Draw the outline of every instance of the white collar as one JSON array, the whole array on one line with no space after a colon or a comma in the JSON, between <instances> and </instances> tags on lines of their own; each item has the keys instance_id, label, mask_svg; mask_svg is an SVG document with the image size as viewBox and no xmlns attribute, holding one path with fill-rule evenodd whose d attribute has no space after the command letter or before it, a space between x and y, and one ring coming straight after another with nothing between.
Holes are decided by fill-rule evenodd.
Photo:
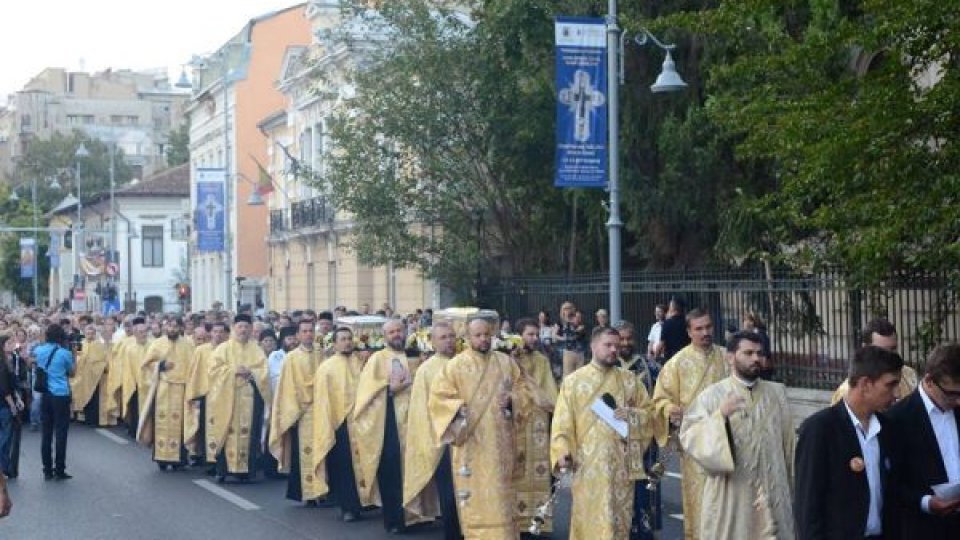
<instances>
[{"instance_id":1,"label":"white collar","mask_svg":"<svg viewBox=\"0 0 960 540\"><path fill-rule=\"evenodd\" d=\"M864 439L868 440L877 435L882 430L878 419L875 413L871 413L869 420L869 430L864 433L864 428L861 422L851 409L845 398L842 400L851 420L860 433L864 434Z\"/></svg>"},{"instance_id":2,"label":"white collar","mask_svg":"<svg viewBox=\"0 0 960 540\"><path fill-rule=\"evenodd\" d=\"M745 387L749 390L753 390L756 386L759 380L759 378L751 382L746 381L738 376L736 373L733 373L732 376L736 381Z\"/></svg>"},{"instance_id":3,"label":"white collar","mask_svg":"<svg viewBox=\"0 0 960 540\"><path fill-rule=\"evenodd\" d=\"M935 414L943 415L948 414L953 411L945 411L939 408L939 406L930 398L923 385L922 379L918 385L921 398L923 402L928 415Z\"/></svg>"}]
</instances>

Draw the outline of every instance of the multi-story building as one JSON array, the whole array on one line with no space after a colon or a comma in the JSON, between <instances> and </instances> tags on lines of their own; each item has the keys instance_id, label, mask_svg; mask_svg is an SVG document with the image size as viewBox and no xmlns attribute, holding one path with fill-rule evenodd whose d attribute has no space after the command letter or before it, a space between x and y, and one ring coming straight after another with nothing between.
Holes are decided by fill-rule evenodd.
<instances>
[{"instance_id":1,"label":"multi-story building","mask_svg":"<svg viewBox=\"0 0 960 540\"><path fill-rule=\"evenodd\" d=\"M311 0L307 5L305 13L315 36L309 47L287 48L278 87L287 99L286 105L262 117L260 127L268 139L269 171L277 186L270 196L269 237L269 285L266 302L271 309L331 308L341 304L355 309L366 303L376 309L387 303L400 313L427 306L436 307L444 301L436 284L414 269L363 266L350 246L353 236L353 222L348 214L334 210L329 189L324 185L325 159L331 150L327 132L332 115L348 106L354 92L348 75L372 48L384 46L388 39L387 28L375 10L367 10L343 19L339 0Z\"/></svg>"},{"instance_id":2,"label":"multi-story building","mask_svg":"<svg viewBox=\"0 0 960 540\"><path fill-rule=\"evenodd\" d=\"M227 232L214 250L208 242L200 243L196 231L191 244L191 275L194 309L210 309L216 301L224 302L229 309L241 304L257 304L263 301L269 273L267 252L268 212L264 207L247 205L259 177L259 165L268 162L268 143L257 125L263 118L284 106L285 97L276 87L285 53L290 48L302 47L310 43L310 28L304 16L304 4L297 4L253 19L214 53L191 61L193 73L193 93L187 110L190 119L191 179L191 208L195 209L197 220L201 219L201 204L205 202L212 213L222 212ZM200 177L218 179L223 185L223 200L198 197L197 185Z\"/></svg>"},{"instance_id":3,"label":"multi-story building","mask_svg":"<svg viewBox=\"0 0 960 540\"><path fill-rule=\"evenodd\" d=\"M183 308L175 285L187 281L189 212L189 165L184 164L166 170L142 181L136 180L115 190L113 208L109 190L84 199L79 214L76 197L70 195L49 213L50 227L56 229L69 229L71 233L54 235L51 244L51 266L49 293L51 305L59 305L65 301L77 310L102 311L105 303L115 299L117 307L130 307L127 311L144 310L155 312L179 311Z\"/></svg>"},{"instance_id":4,"label":"multi-story building","mask_svg":"<svg viewBox=\"0 0 960 540\"><path fill-rule=\"evenodd\" d=\"M184 118L184 109L189 98L188 94L171 87L164 71L107 70L93 74L67 71L61 68L47 68L31 79L23 89L11 95L8 107L0 113L0 179L11 176L17 159L25 154L32 141L48 139L53 133L68 133L78 129L90 137L121 147L128 163L134 167L135 177L143 178L166 167L165 154L171 131L179 128Z\"/></svg>"}]
</instances>

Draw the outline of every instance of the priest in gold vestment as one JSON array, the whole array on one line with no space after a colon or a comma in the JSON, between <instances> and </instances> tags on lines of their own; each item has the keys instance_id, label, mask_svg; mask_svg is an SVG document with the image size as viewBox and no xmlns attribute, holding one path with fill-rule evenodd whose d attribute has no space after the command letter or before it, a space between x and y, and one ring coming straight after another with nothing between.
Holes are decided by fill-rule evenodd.
<instances>
[{"instance_id":1,"label":"priest in gold vestment","mask_svg":"<svg viewBox=\"0 0 960 540\"><path fill-rule=\"evenodd\" d=\"M252 319L248 314L235 315L232 337L217 347L211 357L208 371L209 389L206 400L206 421L205 426L207 461L216 464L218 482L224 482L229 474L244 482L255 476L257 463L262 452L262 435L264 407L271 400L265 354L256 342L251 339Z\"/></svg>"},{"instance_id":2,"label":"priest in gold vestment","mask_svg":"<svg viewBox=\"0 0 960 540\"><path fill-rule=\"evenodd\" d=\"M526 381L526 387L531 391L532 405L526 417L515 420L516 434L516 461L514 465L514 482L516 490L517 504L516 510L518 529L522 531L528 528L538 508L550 498L552 481L550 458L550 423L556 402L558 391L549 361L540 351L539 326L535 319L522 319L517 322L515 330L521 335L522 345L512 355ZM548 519L541 528L543 532L551 531L551 524Z\"/></svg>"},{"instance_id":3,"label":"priest in gold vestment","mask_svg":"<svg viewBox=\"0 0 960 540\"><path fill-rule=\"evenodd\" d=\"M429 413L430 388L435 377L456 353L456 334L450 323L439 321L431 327L431 343L435 353L417 369L412 386L407 431L407 443L404 454L404 479L403 500L405 508L415 514L424 510L424 505L417 503L424 498L428 500L437 499L444 529L444 539L449 540L460 540L460 529L453 486L449 446L441 443L434 432ZM424 518L438 517L419 515Z\"/></svg>"},{"instance_id":4,"label":"priest in gold vestment","mask_svg":"<svg viewBox=\"0 0 960 540\"><path fill-rule=\"evenodd\" d=\"M619 367L618 353L620 336L616 329L599 327L591 335L592 362L568 375L562 383L551 428L551 462L559 470L573 470L570 540L619 540L629 538L633 512L635 482L645 478L644 453L655 431L655 422L646 388L634 372ZM626 436L618 432L592 409L599 402L612 409L615 419L625 422Z\"/></svg>"},{"instance_id":5,"label":"priest in gold vestment","mask_svg":"<svg viewBox=\"0 0 960 540\"><path fill-rule=\"evenodd\" d=\"M794 448L794 425L784 385L759 379L763 356L763 345L759 335L745 330L733 335L728 341L727 354L732 370L731 376L705 388L686 411L679 434L679 440L687 456L695 460L707 474L701 498L700 537L721 540L793 540L795 536L792 508L792 487Z\"/></svg>"},{"instance_id":6,"label":"priest in gold vestment","mask_svg":"<svg viewBox=\"0 0 960 540\"><path fill-rule=\"evenodd\" d=\"M895 327L888 319L880 317L870 320L862 331L863 344L876 346L896 353L898 348L898 335ZM916 388L918 384L918 375L914 368L904 364L899 385L898 400L909 396ZM838 403L849 392L849 379L844 379L832 396L831 405Z\"/></svg>"},{"instance_id":7,"label":"priest in gold vestment","mask_svg":"<svg viewBox=\"0 0 960 540\"><path fill-rule=\"evenodd\" d=\"M382 508L385 528L389 531L403 531L406 526L421 521L416 515L436 515L434 508L405 515L403 504L403 460L412 377L417 363L407 358L405 351L405 324L400 320L393 319L383 325L385 348L371 355L359 377L354 412L355 431L350 434L364 451L357 456L358 486L361 502L365 505L376 505ZM421 500L416 502L436 505L436 501Z\"/></svg>"},{"instance_id":8,"label":"priest in gold vestment","mask_svg":"<svg viewBox=\"0 0 960 540\"><path fill-rule=\"evenodd\" d=\"M229 328L226 322L218 322L210 325L208 342L200 345L195 348L187 384L185 390L185 398L188 402L184 424L184 445L197 464L206 462L205 423L205 402L209 387L209 360L215 349L229 338Z\"/></svg>"},{"instance_id":9,"label":"priest in gold vestment","mask_svg":"<svg viewBox=\"0 0 960 540\"><path fill-rule=\"evenodd\" d=\"M434 379L430 389L429 412L435 435L440 442L450 443L455 492L459 507L459 516L462 533L467 540L515 540L519 534L516 523L516 494L513 477L516 448L514 418L523 418L531 404L525 380L517 364L507 354L491 351L492 325L483 319L474 319L467 324L468 348L448 362Z\"/></svg>"},{"instance_id":10,"label":"priest in gold vestment","mask_svg":"<svg viewBox=\"0 0 960 540\"><path fill-rule=\"evenodd\" d=\"M145 379L151 381L141 409L137 437L138 442L153 446L153 458L162 471L170 467L177 468L186 464L188 455L183 442L185 412L187 408L185 392L194 350L193 346L182 336L183 322L181 318L170 318L163 323L164 336L153 340L147 350L142 368Z\"/></svg>"},{"instance_id":11,"label":"priest in gold vestment","mask_svg":"<svg viewBox=\"0 0 960 540\"><path fill-rule=\"evenodd\" d=\"M288 473L286 499L314 504L321 495L315 472L316 468L317 454L314 450L313 415L314 383L317 369L323 359L323 351L314 346L314 323L309 320L301 320L298 325L297 337L300 345L286 354L277 385L270 414L269 449L278 462L279 472Z\"/></svg>"},{"instance_id":12,"label":"priest in gold vestment","mask_svg":"<svg viewBox=\"0 0 960 540\"><path fill-rule=\"evenodd\" d=\"M723 348L713 345L713 324L710 315L696 308L686 315L686 327L692 342L667 361L660 373L654 390L653 403L657 420L664 425L670 426L672 430L679 427L686 409L706 387L726 377L727 371ZM682 493L685 539L690 540L700 540L699 529L700 504L705 478L704 473L700 466L688 456L682 454ZM662 449L668 443L668 433L666 429L657 433L657 442Z\"/></svg>"},{"instance_id":13,"label":"priest in gold vestment","mask_svg":"<svg viewBox=\"0 0 960 540\"><path fill-rule=\"evenodd\" d=\"M119 337L116 329L117 323L114 318L107 318L104 323L101 336L108 350L107 357L106 380L103 389L107 395L107 401L108 421L106 425L117 425L122 417L123 358L121 352L123 339Z\"/></svg>"},{"instance_id":14,"label":"priest in gold vestment","mask_svg":"<svg viewBox=\"0 0 960 540\"><path fill-rule=\"evenodd\" d=\"M340 509L342 519L347 522L358 520L362 507L358 491L357 479L359 475L353 457L360 449L353 437L355 426L352 415L358 379L363 368L364 362L354 351L353 333L348 327L336 328L333 334L333 355L321 363L315 374L313 405L313 447L316 454L314 473L316 477L317 489L320 496L327 495Z\"/></svg>"},{"instance_id":15,"label":"priest in gold vestment","mask_svg":"<svg viewBox=\"0 0 960 540\"><path fill-rule=\"evenodd\" d=\"M145 319L141 317L135 317L132 322L132 335L125 338L121 346L122 370L122 415L127 426L127 430L131 437L135 438L139 417L140 397L146 394L146 384L142 378L141 368L148 344L148 329Z\"/></svg>"},{"instance_id":16,"label":"priest in gold vestment","mask_svg":"<svg viewBox=\"0 0 960 540\"><path fill-rule=\"evenodd\" d=\"M84 337L80 350L77 355L77 364L75 376L70 379L72 401L71 405L75 413L82 413L85 422L94 426L106 426L115 424L119 413L108 387L110 350L110 345L99 339L95 324L89 324L84 327Z\"/></svg>"}]
</instances>

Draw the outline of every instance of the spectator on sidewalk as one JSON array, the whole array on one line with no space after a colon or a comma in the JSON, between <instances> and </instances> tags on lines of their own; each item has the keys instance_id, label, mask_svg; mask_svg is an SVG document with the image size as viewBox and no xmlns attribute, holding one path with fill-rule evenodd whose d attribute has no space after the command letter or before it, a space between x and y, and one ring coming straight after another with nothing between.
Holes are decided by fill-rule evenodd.
<instances>
[{"instance_id":1,"label":"spectator on sidewalk","mask_svg":"<svg viewBox=\"0 0 960 540\"><path fill-rule=\"evenodd\" d=\"M41 413L42 434L41 449L44 477L47 480L53 479L64 480L72 478L65 469L67 442L71 414L70 409L71 394L68 379L75 371L75 360L69 348L68 336L63 326L52 324L46 329L46 342L35 349L35 361L37 366L44 369L47 375L47 388L42 400ZM54 436L56 440L56 453L54 462L52 451Z\"/></svg>"}]
</instances>

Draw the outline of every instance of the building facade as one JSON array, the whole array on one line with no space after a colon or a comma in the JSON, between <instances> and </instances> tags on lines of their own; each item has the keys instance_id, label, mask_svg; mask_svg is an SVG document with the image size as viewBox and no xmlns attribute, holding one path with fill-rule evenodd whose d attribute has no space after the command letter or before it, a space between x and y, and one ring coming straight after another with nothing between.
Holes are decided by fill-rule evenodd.
<instances>
[{"instance_id":1,"label":"building facade","mask_svg":"<svg viewBox=\"0 0 960 540\"><path fill-rule=\"evenodd\" d=\"M215 53L192 62L193 92L188 109L191 125L190 138L191 160L191 208L198 208L197 170L221 170L225 188L224 209L227 232L223 250L201 251L195 234L191 242L191 277L194 309L210 309L216 301L222 302L230 309L242 304L258 305L265 297L269 272L267 259L268 213L265 207L247 204L259 178L259 166L268 163L268 144L258 125L261 119L284 106L284 96L276 88L285 52L289 47L304 46L310 42L310 28L304 16L304 4L300 4L253 19Z\"/></svg>"},{"instance_id":2,"label":"building facade","mask_svg":"<svg viewBox=\"0 0 960 540\"><path fill-rule=\"evenodd\" d=\"M59 68L47 68L30 80L23 89L11 95L8 107L0 112L0 177L9 178L19 157L24 155L33 141L47 139L55 133L66 134L78 129L88 136L122 148L127 162L135 169L134 177L143 178L166 167L165 154L171 131L179 128L184 120L184 110L190 95L171 87L165 71L136 72L128 70L108 70L96 73L72 72Z\"/></svg>"},{"instance_id":3,"label":"building facade","mask_svg":"<svg viewBox=\"0 0 960 540\"><path fill-rule=\"evenodd\" d=\"M188 281L189 195L189 164L185 164L165 170L143 181L134 181L115 190L113 209L109 191L84 199L79 216L76 199L70 195L49 214L51 228L68 229L70 233L54 235L51 242L51 269L49 292L51 305L66 305L78 311L88 310L102 312L123 308L127 311L172 312L181 310L186 306L178 296L176 285Z\"/></svg>"},{"instance_id":4,"label":"building facade","mask_svg":"<svg viewBox=\"0 0 960 540\"><path fill-rule=\"evenodd\" d=\"M324 182L326 156L332 151L328 135L329 122L336 112L347 110L354 91L348 75L370 50L387 45L389 31L375 10L367 10L344 17L338 0L315 0L308 3L305 10L314 38L309 47L288 48L284 55L283 70L278 87L286 98L286 105L261 119L260 128L267 137L268 168L276 186L269 198L269 237L268 241L269 283L266 302L269 309L286 310L311 308L329 309L339 305L356 308L366 304L376 310L385 304L400 312L408 312L421 307L438 307L446 301L437 285L416 270L362 265L350 246L353 240L353 224L350 215L335 210L330 191Z\"/></svg>"}]
</instances>

